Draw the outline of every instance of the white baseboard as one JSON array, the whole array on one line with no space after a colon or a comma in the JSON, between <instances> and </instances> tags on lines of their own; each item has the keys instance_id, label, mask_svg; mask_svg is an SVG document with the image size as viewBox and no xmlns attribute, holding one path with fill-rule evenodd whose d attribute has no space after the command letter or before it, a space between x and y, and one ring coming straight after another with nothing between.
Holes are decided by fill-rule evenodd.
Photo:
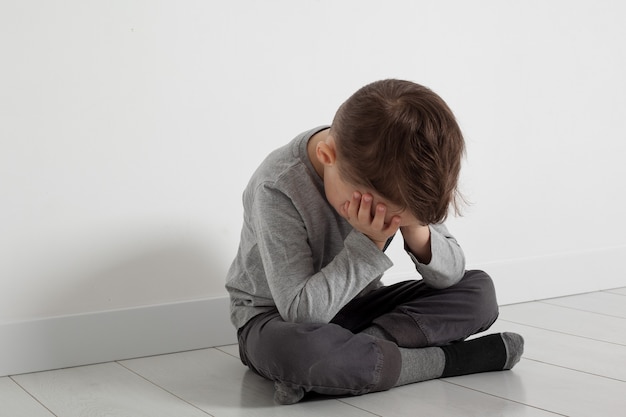
<instances>
[{"instance_id":1,"label":"white baseboard","mask_svg":"<svg viewBox=\"0 0 626 417\"><path fill-rule=\"evenodd\" d=\"M468 264L466 269L480 269L488 273L494 279L499 305L505 305L622 287L626 287L626 245L607 248L529 258L525 258L485 263ZM385 276L385 283L390 284L415 278L415 274L410 272Z\"/></svg>"},{"instance_id":2,"label":"white baseboard","mask_svg":"<svg viewBox=\"0 0 626 417\"><path fill-rule=\"evenodd\" d=\"M10 323L0 325L0 376L10 375L161 354L236 343L236 332L229 319L229 301L227 296L217 298L84 314L48 318Z\"/></svg>"},{"instance_id":3,"label":"white baseboard","mask_svg":"<svg viewBox=\"0 0 626 417\"><path fill-rule=\"evenodd\" d=\"M229 319L229 299L225 296L216 298L160 305L0 324L0 376L10 375L182 351L236 343L235 330ZM626 246L607 249L482 264L468 265L468 269L483 269L494 279L500 305L523 302L626 286ZM392 281L402 280L397 275Z\"/></svg>"},{"instance_id":4,"label":"white baseboard","mask_svg":"<svg viewBox=\"0 0 626 417\"><path fill-rule=\"evenodd\" d=\"M540 257L473 265L468 266L474 269L481 269L485 271L493 278L496 288L499 304L504 305L584 293L621 287L626 287L626 245L608 248L568 253Z\"/></svg>"}]
</instances>

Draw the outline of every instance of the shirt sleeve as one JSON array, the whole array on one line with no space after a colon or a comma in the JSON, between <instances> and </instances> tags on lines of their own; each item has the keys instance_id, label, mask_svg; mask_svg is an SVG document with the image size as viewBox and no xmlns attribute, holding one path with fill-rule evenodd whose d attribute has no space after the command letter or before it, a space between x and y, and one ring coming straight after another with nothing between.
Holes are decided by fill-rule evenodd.
<instances>
[{"instance_id":1,"label":"shirt sleeve","mask_svg":"<svg viewBox=\"0 0 626 417\"><path fill-rule=\"evenodd\" d=\"M434 288L441 289L449 287L459 282L465 273L465 258L463 250L444 224L431 224L430 226L432 259L428 264L421 263L410 251L405 244L405 249L411 258L425 283Z\"/></svg>"},{"instance_id":2,"label":"shirt sleeve","mask_svg":"<svg viewBox=\"0 0 626 417\"><path fill-rule=\"evenodd\" d=\"M309 245L308 233L302 216L288 197L280 191L264 185L257 190L251 213L263 269L274 301L281 316L284 320L292 322L314 322L327 323L355 296L392 266L390 259L371 242L366 236L355 230L351 231L344 240L344 247L331 261L319 270L315 270L312 249ZM324 233L324 229L317 232Z\"/></svg>"}]
</instances>

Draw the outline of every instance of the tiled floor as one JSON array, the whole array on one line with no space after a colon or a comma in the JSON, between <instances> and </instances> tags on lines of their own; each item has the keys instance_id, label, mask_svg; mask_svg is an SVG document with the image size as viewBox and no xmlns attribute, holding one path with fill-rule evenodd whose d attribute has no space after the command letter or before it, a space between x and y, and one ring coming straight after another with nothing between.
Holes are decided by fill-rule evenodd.
<instances>
[{"instance_id":1,"label":"tiled floor","mask_svg":"<svg viewBox=\"0 0 626 417\"><path fill-rule=\"evenodd\" d=\"M14 417L75 416L177 416L389 416L508 416L626 416L626 288L502 307L500 319L490 331L516 331L526 338L526 354L513 371L474 375L418 383L384 392L349 398L315 398L290 407L273 404L273 387L271 383L246 370L238 360L236 346L230 346L60 370L0 378L0 416Z\"/></svg>"}]
</instances>

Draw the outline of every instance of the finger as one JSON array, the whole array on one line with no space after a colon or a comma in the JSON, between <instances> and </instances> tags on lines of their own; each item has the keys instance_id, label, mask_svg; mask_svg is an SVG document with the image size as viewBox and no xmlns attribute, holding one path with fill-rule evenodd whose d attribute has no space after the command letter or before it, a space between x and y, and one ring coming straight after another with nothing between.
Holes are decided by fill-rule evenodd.
<instances>
[{"instance_id":1,"label":"finger","mask_svg":"<svg viewBox=\"0 0 626 417\"><path fill-rule=\"evenodd\" d=\"M351 219L356 219L358 218L358 214L361 202L362 195L358 192L354 192L351 201L349 202L348 213L348 218Z\"/></svg>"},{"instance_id":2,"label":"finger","mask_svg":"<svg viewBox=\"0 0 626 417\"><path fill-rule=\"evenodd\" d=\"M370 223L372 219L372 205L373 197L369 194L364 194L361 199L360 205L358 213L358 218L359 222Z\"/></svg>"},{"instance_id":3,"label":"finger","mask_svg":"<svg viewBox=\"0 0 626 417\"><path fill-rule=\"evenodd\" d=\"M385 218L387 210L386 205L380 203L376 205L376 208L374 213L374 217L372 221L372 227L376 230L381 230L381 231L385 229Z\"/></svg>"},{"instance_id":4,"label":"finger","mask_svg":"<svg viewBox=\"0 0 626 417\"><path fill-rule=\"evenodd\" d=\"M385 232L388 236L391 236L395 234L398 230L400 226L401 221L401 217L399 216L393 216L389 224L386 225Z\"/></svg>"}]
</instances>

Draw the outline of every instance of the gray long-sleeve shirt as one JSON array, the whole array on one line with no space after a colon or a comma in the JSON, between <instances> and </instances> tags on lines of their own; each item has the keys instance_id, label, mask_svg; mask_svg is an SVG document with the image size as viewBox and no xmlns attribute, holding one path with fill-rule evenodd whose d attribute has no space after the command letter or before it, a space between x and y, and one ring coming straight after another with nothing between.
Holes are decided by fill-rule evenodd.
<instances>
[{"instance_id":1,"label":"gray long-sleeve shirt","mask_svg":"<svg viewBox=\"0 0 626 417\"><path fill-rule=\"evenodd\" d=\"M284 320L294 322L329 322L343 306L356 296L383 285L380 281L383 273L392 266L391 260L368 238L356 230L334 210L325 197L323 181L315 172L307 153L307 141L316 133L328 127L320 127L303 133L286 145L272 152L256 170L243 194L244 217L239 249L227 275L226 286L231 298L231 319L236 328L240 328L254 316L276 308ZM418 271L426 283L435 288L445 288L458 282L463 275L465 264L463 251L443 224L430 225L432 258L429 264L422 264L408 252Z\"/></svg>"}]
</instances>

